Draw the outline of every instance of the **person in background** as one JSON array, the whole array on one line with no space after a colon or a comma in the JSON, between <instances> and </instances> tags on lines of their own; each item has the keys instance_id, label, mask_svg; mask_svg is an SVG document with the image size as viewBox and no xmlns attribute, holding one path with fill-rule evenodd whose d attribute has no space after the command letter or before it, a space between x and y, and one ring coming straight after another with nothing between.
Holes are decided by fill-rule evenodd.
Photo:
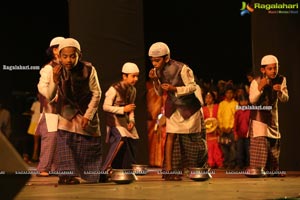
<instances>
[{"instance_id":1,"label":"person in background","mask_svg":"<svg viewBox=\"0 0 300 200\"><path fill-rule=\"evenodd\" d=\"M163 167L164 153L164 149L166 138L166 126L164 112L164 104L166 95L164 96L158 96L155 92L153 86L153 84L151 80L146 81L147 96L146 94L148 117L147 124L148 134L148 138L149 160L149 166L156 167Z\"/></svg>"},{"instance_id":2,"label":"person in background","mask_svg":"<svg viewBox=\"0 0 300 200\"><path fill-rule=\"evenodd\" d=\"M210 91L208 91L205 95L205 104L202 108L202 110L204 118L206 130L206 138L208 149L208 166L211 168L222 168L223 166L223 156L222 151L218 142L219 133L218 126L217 116L218 112L218 103L215 103L216 98L214 93Z\"/></svg>"},{"instance_id":3,"label":"person in background","mask_svg":"<svg viewBox=\"0 0 300 200\"><path fill-rule=\"evenodd\" d=\"M30 162L30 160L34 161L38 161L39 153L40 138L39 135L35 134L40 118L40 109L41 105L39 99L39 93L38 95L37 93L36 98L33 102L30 109L30 112L28 113L31 117L30 123L27 132L28 134L33 137L34 142L33 149L32 157L30 159L28 154L23 154L24 161L26 162ZM25 114L24 112L23 114Z\"/></svg>"},{"instance_id":4,"label":"person in background","mask_svg":"<svg viewBox=\"0 0 300 200\"><path fill-rule=\"evenodd\" d=\"M38 176L43 177L47 177L53 172L57 170L57 164L58 160L57 156L57 132L58 116L56 113L56 100L55 98L51 101L48 100L50 96L49 91L55 87L55 84L53 80L53 68L59 65L58 53L58 47L60 42L66 38L59 36L53 38L50 42L48 49L46 51L47 58L47 62L40 71L40 76L39 81L37 85L38 90L40 94L41 110L42 115L40 120L36 134L41 137L41 144L39 162L37 168L39 172Z\"/></svg>"},{"instance_id":5,"label":"person in background","mask_svg":"<svg viewBox=\"0 0 300 200\"><path fill-rule=\"evenodd\" d=\"M253 81L255 76L254 77L254 72L253 71L249 71L246 75L247 81L248 81L246 85L245 83L245 90L248 95L249 95L250 85L252 81Z\"/></svg>"},{"instance_id":6,"label":"person in background","mask_svg":"<svg viewBox=\"0 0 300 200\"><path fill-rule=\"evenodd\" d=\"M105 99L103 105L103 110L105 111L106 117L107 134L106 143L110 142L110 147L104 163L102 167L102 172L111 169L109 168L120 169L132 169L132 164L136 164L136 147L137 139L139 139L139 136L135 126L135 122L134 111L136 107L135 103L136 95L136 90L135 85L138 80L139 72L138 66L134 63L130 62L125 62L122 68L122 79L118 82L111 85L105 94ZM106 182L105 172L101 178L101 182Z\"/></svg>"},{"instance_id":7,"label":"person in background","mask_svg":"<svg viewBox=\"0 0 300 200\"><path fill-rule=\"evenodd\" d=\"M221 143L221 147L223 154L224 157L223 166L225 169L234 169L236 166L236 154L234 138L234 134L233 130L234 126L234 117L238 103L233 97L234 97L234 90L232 85L228 84L225 89L225 98L219 103L218 116L218 121L221 134L219 138L219 142Z\"/></svg>"},{"instance_id":8,"label":"person in background","mask_svg":"<svg viewBox=\"0 0 300 200\"><path fill-rule=\"evenodd\" d=\"M59 155L58 168L57 166L59 180L57 184L80 184L80 178L84 181L90 183L98 183L100 176L98 172L101 166L102 160L102 151L100 125L98 113L98 108L102 93L100 86L96 69L91 63L81 60L82 54L79 42L73 38L66 38L60 42L58 49L60 65L53 67L53 79L56 86L48 93L51 94L49 100L53 100L57 96L56 104L57 114L59 114L57 141L57 152Z\"/></svg>"},{"instance_id":9,"label":"person in background","mask_svg":"<svg viewBox=\"0 0 300 200\"><path fill-rule=\"evenodd\" d=\"M251 110L250 139L250 167L259 168L272 172L268 175L281 176L285 176L285 173L276 173L279 169L280 144L281 134L279 130L278 111L278 101L283 102L287 102L289 99L286 77L278 73L279 67L279 63L277 57L273 55L266 55L262 57L260 70L261 76L257 77L251 82L249 95L250 103L256 106L260 106L260 109L255 109Z\"/></svg>"},{"instance_id":10,"label":"person in background","mask_svg":"<svg viewBox=\"0 0 300 200\"><path fill-rule=\"evenodd\" d=\"M201 134L203 130L202 131L203 118L201 110L201 103L195 93L201 94L201 91L196 92L201 88L196 83L193 72L189 66L181 62L171 59L169 47L164 42L156 42L150 46L148 53L149 58L154 68L149 71L149 77L153 82L153 86L157 94L162 96L166 93L165 109L167 140L166 138L164 169L163 178L167 181L177 181L182 180L182 176L186 168L207 166L207 149L205 137Z\"/></svg>"},{"instance_id":11,"label":"person in background","mask_svg":"<svg viewBox=\"0 0 300 200\"><path fill-rule=\"evenodd\" d=\"M236 143L236 158L237 164L236 168L239 170L244 169L249 166L249 138L248 134L250 118L250 109L248 108L249 104L249 99L247 94L242 94L238 96L238 100L239 106L236 108L238 108L235 113L234 124L234 136Z\"/></svg>"},{"instance_id":12,"label":"person in background","mask_svg":"<svg viewBox=\"0 0 300 200\"><path fill-rule=\"evenodd\" d=\"M224 101L225 95L225 91L227 83L225 80L219 80L217 83L216 87L218 96L217 102L218 102L220 103L223 99Z\"/></svg>"},{"instance_id":13,"label":"person in background","mask_svg":"<svg viewBox=\"0 0 300 200\"><path fill-rule=\"evenodd\" d=\"M234 87L236 88L235 91L234 97L237 101L238 100L240 95L243 95L248 94L246 91L245 87L243 83L239 84Z\"/></svg>"}]
</instances>

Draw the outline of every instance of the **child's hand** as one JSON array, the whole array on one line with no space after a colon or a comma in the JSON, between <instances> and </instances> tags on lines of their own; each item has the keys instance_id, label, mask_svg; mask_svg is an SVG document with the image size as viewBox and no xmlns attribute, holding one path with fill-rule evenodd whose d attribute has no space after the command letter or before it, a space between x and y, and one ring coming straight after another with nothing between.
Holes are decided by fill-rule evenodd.
<instances>
[{"instance_id":1,"label":"child's hand","mask_svg":"<svg viewBox=\"0 0 300 200\"><path fill-rule=\"evenodd\" d=\"M164 83L162 85L161 83L161 88L166 91L171 91L176 92L177 91L176 87L170 84Z\"/></svg>"},{"instance_id":2,"label":"child's hand","mask_svg":"<svg viewBox=\"0 0 300 200\"><path fill-rule=\"evenodd\" d=\"M238 135L234 134L234 141L238 141Z\"/></svg>"},{"instance_id":3,"label":"child's hand","mask_svg":"<svg viewBox=\"0 0 300 200\"><path fill-rule=\"evenodd\" d=\"M258 86L258 90L261 91L262 91L265 86L269 84L269 79L266 77L265 77L261 79L259 85Z\"/></svg>"},{"instance_id":4,"label":"child's hand","mask_svg":"<svg viewBox=\"0 0 300 200\"><path fill-rule=\"evenodd\" d=\"M84 117L83 116L81 123L82 129L84 129L88 126L89 122L89 119L88 119Z\"/></svg>"},{"instance_id":5,"label":"child's hand","mask_svg":"<svg viewBox=\"0 0 300 200\"><path fill-rule=\"evenodd\" d=\"M129 122L127 126L127 128L130 132L132 130L135 125L135 123L133 122Z\"/></svg>"},{"instance_id":6,"label":"child's hand","mask_svg":"<svg viewBox=\"0 0 300 200\"><path fill-rule=\"evenodd\" d=\"M129 104L125 106L124 107L124 112L129 112L133 111L136 107L136 105L134 104Z\"/></svg>"},{"instance_id":7,"label":"child's hand","mask_svg":"<svg viewBox=\"0 0 300 200\"><path fill-rule=\"evenodd\" d=\"M277 91L281 91L281 84L277 84L273 85L273 90Z\"/></svg>"},{"instance_id":8,"label":"child's hand","mask_svg":"<svg viewBox=\"0 0 300 200\"><path fill-rule=\"evenodd\" d=\"M155 71L155 68L152 68L149 72L148 77L149 75L149 78L153 79L157 79L158 78Z\"/></svg>"}]
</instances>

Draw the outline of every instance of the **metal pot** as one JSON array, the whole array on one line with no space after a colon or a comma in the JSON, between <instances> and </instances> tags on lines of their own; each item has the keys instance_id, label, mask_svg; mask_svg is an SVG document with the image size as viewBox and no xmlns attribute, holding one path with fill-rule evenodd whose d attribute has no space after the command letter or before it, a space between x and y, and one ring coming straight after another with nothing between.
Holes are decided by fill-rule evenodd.
<instances>
[{"instance_id":1,"label":"metal pot","mask_svg":"<svg viewBox=\"0 0 300 200\"><path fill-rule=\"evenodd\" d=\"M134 164L132 164L132 169L135 175L146 175L148 172L148 165Z\"/></svg>"},{"instance_id":2,"label":"metal pot","mask_svg":"<svg viewBox=\"0 0 300 200\"><path fill-rule=\"evenodd\" d=\"M112 169L111 177L111 181L112 181L118 184L127 184L131 183L136 180L137 180L136 176L135 175L132 170L133 169Z\"/></svg>"},{"instance_id":3,"label":"metal pot","mask_svg":"<svg viewBox=\"0 0 300 200\"><path fill-rule=\"evenodd\" d=\"M250 178L257 178L266 176L266 174L264 170L262 169L264 168L260 168L248 167L245 172L245 176L246 176Z\"/></svg>"},{"instance_id":4,"label":"metal pot","mask_svg":"<svg viewBox=\"0 0 300 200\"><path fill-rule=\"evenodd\" d=\"M189 177L191 180L198 181L205 181L213 177L211 175L209 172L210 169L206 168L200 168L196 167L194 168L189 168Z\"/></svg>"}]
</instances>

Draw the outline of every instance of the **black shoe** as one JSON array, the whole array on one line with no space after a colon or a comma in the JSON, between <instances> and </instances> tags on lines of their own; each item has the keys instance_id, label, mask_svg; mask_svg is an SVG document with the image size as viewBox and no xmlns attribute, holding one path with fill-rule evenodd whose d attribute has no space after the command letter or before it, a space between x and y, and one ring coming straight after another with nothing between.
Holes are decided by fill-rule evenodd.
<instances>
[{"instance_id":1,"label":"black shoe","mask_svg":"<svg viewBox=\"0 0 300 200\"><path fill-rule=\"evenodd\" d=\"M100 174L99 181L99 183L105 183L109 182L109 178L108 174Z\"/></svg>"},{"instance_id":2,"label":"black shoe","mask_svg":"<svg viewBox=\"0 0 300 200\"><path fill-rule=\"evenodd\" d=\"M180 175L176 174L165 174L164 177L165 181L181 181L182 179Z\"/></svg>"},{"instance_id":3,"label":"black shoe","mask_svg":"<svg viewBox=\"0 0 300 200\"><path fill-rule=\"evenodd\" d=\"M58 184L63 185L69 185L80 184L80 182L77 178L68 176L61 176L63 177L59 177L59 179Z\"/></svg>"}]
</instances>

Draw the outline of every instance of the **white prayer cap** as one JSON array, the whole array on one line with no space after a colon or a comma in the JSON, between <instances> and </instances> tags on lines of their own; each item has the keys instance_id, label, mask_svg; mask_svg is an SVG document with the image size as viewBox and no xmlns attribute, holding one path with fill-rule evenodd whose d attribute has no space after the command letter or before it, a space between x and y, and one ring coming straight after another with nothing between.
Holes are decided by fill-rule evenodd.
<instances>
[{"instance_id":1,"label":"white prayer cap","mask_svg":"<svg viewBox=\"0 0 300 200\"><path fill-rule=\"evenodd\" d=\"M278 64L278 59L273 55L267 55L263 57L261 61L261 65L267 65L276 63L277 66Z\"/></svg>"},{"instance_id":2,"label":"white prayer cap","mask_svg":"<svg viewBox=\"0 0 300 200\"><path fill-rule=\"evenodd\" d=\"M64 37L56 37L52 39L50 43L49 47L57 45L59 45L61 41L65 39Z\"/></svg>"},{"instance_id":3,"label":"white prayer cap","mask_svg":"<svg viewBox=\"0 0 300 200\"><path fill-rule=\"evenodd\" d=\"M122 73L128 74L135 73L139 73L139 69L137 65L134 63L131 62L127 62L123 65L122 69Z\"/></svg>"},{"instance_id":4,"label":"white prayer cap","mask_svg":"<svg viewBox=\"0 0 300 200\"><path fill-rule=\"evenodd\" d=\"M153 44L152 44L150 48L149 49L148 56L151 57L159 57L167 55L171 54L170 53L169 47L165 43L161 42L157 42Z\"/></svg>"},{"instance_id":5,"label":"white prayer cap","mask_svg":"<svg viewBox=\"0 0 300 200\"><path fill-rule=\"evenodd\" d=\"M79 42L73 38L66 38L60 42L58 50L61 51L61 49L65 48L66 47L74 47L78 49L79 50L81 50Z\"/></svg>"}]
</instances>

